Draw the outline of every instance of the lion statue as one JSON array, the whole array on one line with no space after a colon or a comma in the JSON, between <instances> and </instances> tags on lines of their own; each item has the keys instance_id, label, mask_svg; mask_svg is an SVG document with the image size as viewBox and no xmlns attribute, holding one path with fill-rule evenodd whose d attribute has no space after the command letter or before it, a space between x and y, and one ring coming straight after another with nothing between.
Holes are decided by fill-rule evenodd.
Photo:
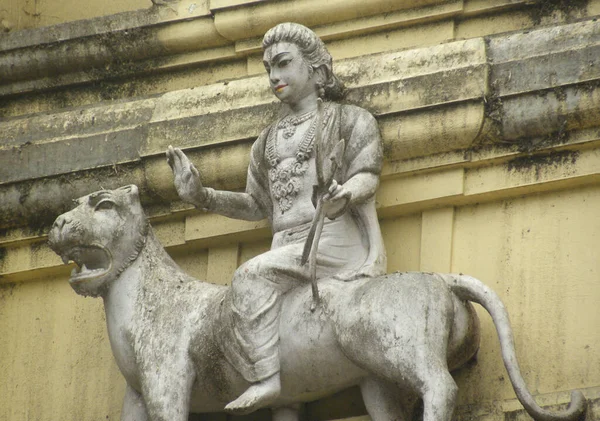
<instances>
[{"instance_id":1,"label":"lion statue","mask_svg":"<svg viewBox=\"0 0 600 421\"><path fill-rule=\"evenodd\" d=\"M321 304L314 313L310 311L312 299L310 286L300 287L286 295L280 324L281 370L282 392L273 409L273 420L278 421L298 420L297 404L321 398L354 385L359 385L369 414L374 421L412 420L417 401L423 400L423 421L450 421L456 403L457 387L450 372L473 358L479 347L479 322L470 301L480 304L490 313L497 329L505 365L517 396L531 416L537 420L576 420L585 412L587 402L579 391L573 392L570 407L562 413L552 413L539 407L526 388L517 363L507 312L497 295L479 281L467 275L424 273L395 273L377 278L344 283L334 279L320 280ZM76 208L57 218L49 234L49 245L65 262L74 261L77 265L70 277L70 285L79 295L103 297L109 338L115 359L127 383L121 421L187 421L189 413L222 412L225 405L247 388L248 384L225 358L222 350L230 344L231 321L229 288L199 281L185 274L169 256L154 235L141 206L137 187L132 185L114 190L101 190L78 199Z\"/></svg>"}]
</instances>

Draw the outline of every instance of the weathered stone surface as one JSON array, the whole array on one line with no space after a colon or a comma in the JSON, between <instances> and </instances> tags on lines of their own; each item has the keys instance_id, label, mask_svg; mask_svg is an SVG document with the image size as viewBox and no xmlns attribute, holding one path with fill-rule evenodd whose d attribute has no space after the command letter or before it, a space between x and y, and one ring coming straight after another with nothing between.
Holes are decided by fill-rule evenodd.
<instances>
[{"instance_id":1,"label":"weathered stone surface","mask_svg":"<svg viewBox=\"0 0 600 421\"><path fill-rule=\"evenodd\" d=\"M260 50L258 36L288 13L291 20L303 22L312 27L325 39L332 40L457 17L468 17L499 8L517 8L526 0L515 0L497 5L465 2L461 0L396 1L378 0L367 3L353 0L352 7L345 1L332 1L324 5L307 1L298 1L271 3L239 1L219 3L203 1L181 0L168 2L168 6L160 6L147 9L7 34L0 41L0 62L14 65L0 69L5 77L0 80L0 95L39 91L46 89L143 74L159 69L176 69L182 66L198 65L207 61L222 62L232 58L245 59L246 54ZM330 12L314 13L324 7Z\"/></svg>"},{"instance_id":2,"label":"weathered stone surface","mask_svg":"<svg viewBox=\"0 0 600 421\"><path fill-rule=\"evenodd\" d=\"M505 98L502 101L502 137L506 140L512 140L518 144L521 139L555 134L557 144L565 140L569 131L584 129L597 126L600 118L600 89L593 83L576 86L558 87L552 90Z\"/></svg>"},{"instance_id":3,"label":"weathered stone surface","mask_svg":"<svg viewBox=\"0 0 600 421\"><path fill-rule=\"evenodd\" d=\"M348 100L378 113L387 157L391 161L467 149L472 145L497 141L521 144L524 138L554 136L563 144L568 132L597 126L599 110L596 88L595 44L600 23L589 20L563 26L489 38L487 50L483 38L453 42L434 47L380 54L336 62L337 71L348 87ZM7 198L6 209L22 209L22 204L5 183L20 180L32 180L53 174L111 166L115 163L139 159L147 178L141 185L148 186L160 197L172 197L173 191L168 181L159 179L167 172L157 170L162 162L159 158L170 143L194 149L200 166L226 167L232 160L223 158L240 145L248 144L272 118L276 110L263 75L145 98L0 121L0 161L14 164L19 146L36 163L35 151L46 150L60 161L19 171L10 165L3 169L6 175L0 178L0 195ZM139 158L132 149L123 157L110 156L110 150L72 166L69 156L51 151L77 138L76 144L85 145L85 139L112 133L117 136L136 127L135 135L140 137ZM228 180L217 180L217 184L240 189L245 173L245 160L227 175ZM550 61L559 77L533 77L529 66ZM8 225L26 223L15 216L25 213L9 211L4 220ZM39 203L30 198L31 215L44 208L45 198L38 196ZM568 50L552 39L566 41ZM516 48L517 43L527 43L528 49ZM524 71L510 72L522 64ZM437 89L424 89L430 85Z\"/></svg>"},{"instance_id":4,"label":"weathered stone surface","mask_svg":"<svg viewBox=\"0 0 600 421\"><path fill-rule=\"evenodd\" d=\"M177 22L166 28L155 26L127 29L102 33L95 36L69 39L30 48L22 48L5 51L0 54L0 77L4 85L14 81L46 79L68 73L86 72L90 80L100 77L112 77L125 74L147 71L149 66L144 64L145 60L198 49L221 46L227 43L215 30L211 17L202 17L190 22ZM9 86L0 90L1 94L16 93ZM55 60L58 56L63 60Z\"/></svg>"},{"instance_id":5,"label":"weathered stone surface","mask_svg":"<svg viewBox=\"0 0 600 421\"><path fill-rule=\"evenodd\" d=\"M219 0L211 5L217 12L215 16L215 24L220 33L225 37L231 40L248 39L246 38L261 36L271 27L282 21L295 21L311 27L328 23L342 21L382 13L387 13L392 11L443 3L443 0L373 0L369 2L364 2L360 0L333 0L325 3L315 0L288 3L284 2L274 5L265 5L258 2L251 2L248 7L218 11L221 7L225 8L239 4L248 3L228 0ZM319 13L313 12L319 9Z\"/></svg>"},{"instance_id":6,"label":"weathered stone surface","mask_svg":"<svg viewBox=\"0 0 600 421\"><path fill-rule=\"evenodd\" d=\"M29 143L45 143L67 138L82 137L97 134L127 130L146 123L151 120L156 105L154 99L131 101L112 104L102 104L95 106L52 113L45 113L24 117L13 118L0 121L0 137L3 141L0 146L0 150Z\"/></svg>"},{"instance_id":7,"label":"weathered stone surface","mask_svg":"<svg viewBox=\"0 0 600 421\"><path fill-rule=\"evenodd\" d=\"M491 77L494 82L494 89L497 95L506 96L547 89L599 79L600 73L600 61L598 54L600 47L600 23L596 19L577 23L489 38L488 51L491 67Z\"/></svg>"},{"instance_id":8,"label":"weathered stone surface","mask_svg":"<svg viewBox=\"0 0 600 421\"><path fill-rule=\"evenodd\" d=\"M418 397L423 399L424 421L451 420L456 398L456 385L449 371L462 366L474 356L479 347L479 321L469 300L481 304L491 315L497 330L508 374L518 397L532 417L550 420L578 420L587 406L581 392L573 392L570 408L556 414L540 408L527 390L517 364L512 333L506 310L498 296L480 281L467 275L416 273L397 273L376 278L344 282L331 279L322 282L323 304L314 313L309 310L312 299L308 286L301 286L286 296L281 319L282 395L275 408L290 406L285 416L276 408L273 421L295 421L299 419L291 404L313 400L358 383L367 409L372 417L388 419L397 414L412 413ZM247 387L247 383L225 359L229 328L227 304L231 289L197 281L181 271L158 242L144 216L136 186L128 186L114 191L103 191L82 197L75 209L58 217L49 236L51 247L65 261L74 260L78 267L73 269L69 283L78 294L103 297L110 341L117 364L128 383L122 420L163 419L187 421L189 412L220 412L225 404Z\"/></svg>"},{"instance_id":9,"label":"weathered stone surface","mask_svg":"<svg viewBox=\"0 0 600 421\"><path fill-rule=\"evenodd\" d=\"M170 143L186 147L206 146L253 138L271 121L276 111L264 75L169 93L154 98L90 107L57 113L10 119L0 123L0 136L7 139L7 145L20 145L24 143L63 142L68 138L106 132L116 132L140 125L148 125L148 133L139 152L141 156L162 154ZM343 61L335 66L341 78L345 80L348 88L347 102L363 106L380 115L384 115L441 105L474 100L480 101L487 88L487 74L484 43L480 39L453 43L428 49L393 53L383 53L370 57ZM397 141L397 136L393 136L385 140L389 144ZM406 126L410 126L410 114L401 118L407 121ZM371 66L373 60L377 60L382 66ZM482 121L474 122L476 131ZM425 88L433 84L437 89ZM449 144L443 149L455 148ZM409 137L405 140L414 143Z\"/></svg>"},{"instance_id":10,"label":"weathered stone surface","mask_svg":"<svg viewBox=\"0 0 600 421\"><path fill-rule=\"evenodd\" d=\"M29 142L10 149L6 153L0 154L0 179L7 183L35 178L41 178L61 174L130 162L139 161L139 150L146 135L144 126L139 128L110 133L75 138L57 143L47 143L33 144ZM29 172L14 171L14 167L27 168Z\"/></svg>"},{"instance_id":11,"label":"weathered stone surface","mask_svg":"<svg viewBox=\"0 0 600 421\"><path fill-rule=\"evenodd\" d=\"M100 188L114 188L128 182L137 182L143 186L145 182L143 169L136 165L125 165L113 167L107 167L94 171L86 171L45 178L31 182L22 182L3 185L0 189L0 227L4 228L17 224L27 225L35 232L43 232L52 221L55 214L62 212L71 207L73 198L86 193L91 189Z\"/></svg>"}]
</instances>

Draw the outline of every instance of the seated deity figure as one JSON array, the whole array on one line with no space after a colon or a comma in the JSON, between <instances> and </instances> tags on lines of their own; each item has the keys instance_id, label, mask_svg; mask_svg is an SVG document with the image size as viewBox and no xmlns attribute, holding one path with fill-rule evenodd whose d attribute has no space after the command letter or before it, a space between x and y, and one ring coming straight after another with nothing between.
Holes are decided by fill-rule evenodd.
<instances>
[{"instance_id":1,"label":"seated deity figure","mask_svg":"<svg viewBox=\"0 0 600 421\"><path fill-rule=\"evenodd\" d=\"M282 103L280 118L262 131L252 147L245 192L218 191L202 185L199 172L180 149L168 147L167 160L173 171L177 192L182 200L205 210L238 219L257 220L267 218L271 225L273 236L271 249L240 266L234 274L229 297L224 304L231 308L231 341L222 346L227 359L249 383L249 387L243 394L226 406L226 410L243 414L270 405L280 394L279 317L283 294L294 288L311 282L309 271L300 263L305 243L315 215L313 187L318 184L315 142L319 141L325 157L343 139L344 148L340 165L334 171L333 181L326 187L322 200L325 219L318 247L316 262L316 279L331 277L346 281L385 274L386 258L376 212L374 197L382 165L382 142L376 121L370 113L360 107L332 102L341 97L343 86L332 70L332 58L321 39L310 29L296 23L283 23L269 30L263 38L263 60L272 92Z\"/></svg>"}]
</instances>

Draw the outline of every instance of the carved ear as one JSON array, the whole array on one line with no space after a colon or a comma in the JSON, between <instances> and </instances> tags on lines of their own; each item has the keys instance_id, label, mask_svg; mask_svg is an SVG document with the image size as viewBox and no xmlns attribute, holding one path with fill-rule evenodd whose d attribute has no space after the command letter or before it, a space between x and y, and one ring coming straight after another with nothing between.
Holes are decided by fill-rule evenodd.
<instances>
[{"instance_id":1,"label":"carved ear","mask_svg":"<svg viewBox=\"0 0 600 421\"><path fill-rule=\"evenodd\" d=\"M323 64L318 67L314 69L316 79L318 79L325 85L329 78L329 74L328 71L327 66Z\"/></svg>"},{"instance_id":2,"label":"carved ear","mask_svg":"<svg viewBox=\"0 0 600 421\"><path fill-rule=\"evenodd\" d=\"M314 70L319 72L324 84L324 86L330 86L333 78L333 75L331 67L325 64L321 64L317 69Z\"/></svg>"},{"instance_id":3,"label":"carved ear","mask_svg":"<svg viewBox=\"0 0 600 421\"><path fill-rule=\"evenodd\" d=\"M133 184L130 185L126 186L125 186L118 189L117 190L128 194L132 202L137 203L139 203L139 190L137 186Z\"/></svg>"}]
</instances>

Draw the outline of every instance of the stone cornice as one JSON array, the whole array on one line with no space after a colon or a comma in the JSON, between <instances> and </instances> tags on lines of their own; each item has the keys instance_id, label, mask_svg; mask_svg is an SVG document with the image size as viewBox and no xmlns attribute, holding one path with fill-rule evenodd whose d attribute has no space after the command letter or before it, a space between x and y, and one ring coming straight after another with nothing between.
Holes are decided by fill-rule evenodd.
<instances>
[{"instance_id":1,"label":"stone cornice","mask_svg":"<svg viewBox=\"0 0 600 421\"><path fill-rule=\"evenodd\" d=\"M147 157L163 154L170 143L184 148L219 147L253 140L273 119L277 109L277 101L270 92L265 76L261 75L232 81L166 93L162 95L132 101L100 104L84 108L10 119L0 123L0 136L4 141L0 151L0 161L8 163L19 161L30 170L18 173L9 166L0 166L0 184L58 175L66 172L135 161ZM346 101L367 108L381 120L384 134L395 126L398 113L426 111L433 108L461 104L468 114L468 106L474 104L481 112L488 87L488 69L483 39L472 39L421 49L379 54L342 61L336 64L336 72L346 83L347 90ZM386 140L390 161L407 157L393 153L395 137L391 133ZM483 121L483 112L469 124L474 124L474 131L478 132ZM115 148L125 143L118 152Z\"/></svg>"},{"instance_id":2,"label":"stone cornice","mask_svg":"<svg viewBox=\"0 0 600 421\"><path fill-rule=\"evenodd\" d=\"M414 8L418 9L436 4L450 3L458 3L462 5L462 1L436 0L331 0L324 2L320 0L291 0L272 3L264 2L241 2L237 0L213 0L211 4L215 17L215 25L220 33L229 40L236 41L260 36L273 26L283 21L294 21L313 27L344 21L349 21L374 15L382 14Z\"/></svg>"},{"instance_id":3,"label":"stone cornice","mask_svg":"<svg viewBox=\"0 0 600 421\"><path fill-rule=\"evenodd\" d=\"M600 74L597 50L600 39L600 22L588 20L573 24L506 35L452 42L432 47L371 55L336 62L336 70L348 86L347 101L370 109L378 118L385 144L387 176L409 172L431 170L433 164L414 164L425 157L446 154L454 165L466 162L464 151L488 145L514 145L511 153L526 152L531 153L570 144L569 133L581 133L598 126L600 90L596 87ZM102 187L107 188L133 182L143 189L147 205L166 206L175 198L170 175L162 154L168 144L186 148L204 174L207 185L232 189L243 187L249 148L253 138L275 117L277 106L262 75L135 100L100 104L81 108L0 121L0 203L1 227L24 225L41 226L66 206L70 199ZM592 141L597 137L585 135Z\"/></svg>"},{"instance_id":4,"label":"stone cornice","mask_svg":"<svg viewBox=\"0 0 600 421\"><path fill-rule=\"evenodd\" d=\"M79 84L145 74L156 71L230 60L242 57L257 50L261 35L271 26L285 20L292 20L311 26L325 41L372 32L432 22L454 16L459 17L488 12L486 8L474 10L462 0L336 0L325 2L314 0L288 0L268 3L252 1L224 0L200 1L182 0L150 9L67 23L39 29L14 32L0 36L0 96L31 92ZM503 0L501 7L515 7L527 3L526 0ZM486 6L491 10L501 6Z\"/></svg>"}]
</instances>

